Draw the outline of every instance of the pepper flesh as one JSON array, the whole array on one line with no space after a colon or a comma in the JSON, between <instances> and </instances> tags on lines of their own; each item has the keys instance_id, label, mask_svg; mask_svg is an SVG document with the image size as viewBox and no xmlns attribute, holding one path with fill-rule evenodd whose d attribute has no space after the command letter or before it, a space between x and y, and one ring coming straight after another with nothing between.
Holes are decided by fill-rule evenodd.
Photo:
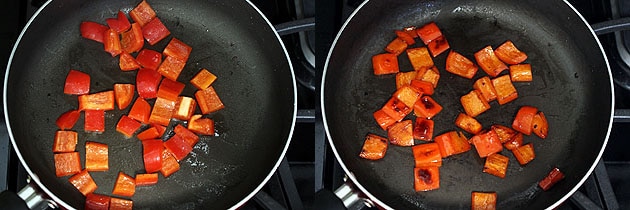
<instances>
[{"instance_id":1,"label":"pepper flesh","mask_svg":"<svg viewBox=\"0 0 630 210\"><path fill-rule=\"evenodd\" d=\"M387 139L383 137L379 136L375 134L367 134L365 138L363 146L361 151L359 155L362 158L370 160L377 160L381 159L385 156L388 146Z\"/></svg>"},{"instance_id":2,"label":"pepper flesh","mask_svg":"<svg viewBox=\"0 0 630 210\"><path fill-rule=\"evenodd\" d=\"M439 167L434 166L430 166L428 167L424 167L414 168L414 187L415 191L426 191L438 189L440 186L439 171Z\"/></svg>"},{"instance_id":3,"label":"pepper flesh","mask_svg":"<svg viewBox=\"0 0 630 210\"><path fill-rule=\"evenodd\" d=\"M86 170L91 171L105 171L109 169L108 159L108 145L103 143L93 142L89 141L85 143L85 166Z\"/></svg>"},{"instance_id":4,"label":"pepper flesh","mask_svg":"<svg viewBox=\"0 0 630 210\"><path fill-rule=\"evenodd\" d=\"M163 141L159 139L150 139L142 141L143 149L143 160L146 173L153 173L159 171L162 167L162 161L163 145Z\"/></svg>"},{"instance_id":5,"label":"pepper flesh","mask_svg":"<svg viewBox=\"0 0 630 210\"><path fill-rule=\"evenodd\" d=\"M119 172L112 193L114 195L124 196L128 197L132 197L135 193L135 187L136 187L134 178L122 172Z\"/></svg>"},{"instance_id":6,"label":"pepper flesh","mask_svg":"<svg viewBox=\"0 0 630 210\"><path fill-rule=\"evenodd\" d=\"M86 73L76 70L70 70L66 78L64 86L64 94L81 95L88 94L90 89L90 75Z\"/></svg>"},{"instance_id":7,"label":"pepper flesh","mask_svg":"<svg viewBox=\"0 0 630 210\"><path fill-rule=\"evenodd\" d=\"M400 146L413 146L414 144L413 133L412 121L410 120L405 120L396 123L388 128L388 138L391 144L397 145Z\"/></svg>"},{"instance_id":8,"label":"pepper flesh","mask_svg":"<svg viewBox=\"0 0 630 210\"><path fill-rule=\"evenodd\" d=\"M82 171L74 175L67 180L84 195L87 195L94 192L98 187L87 170L82 170ZM111 208L111 202L110 204L110 210Z\"/></svg>"}]
</instances>

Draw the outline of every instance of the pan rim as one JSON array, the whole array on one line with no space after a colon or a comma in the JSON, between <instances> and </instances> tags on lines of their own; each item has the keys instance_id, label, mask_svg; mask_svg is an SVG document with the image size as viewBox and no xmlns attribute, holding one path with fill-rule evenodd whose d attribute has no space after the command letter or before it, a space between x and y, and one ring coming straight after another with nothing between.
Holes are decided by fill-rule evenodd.
<instances>
[{"instance_id":1,"label":"pan rim","mask_svg":"<svg viewBox=\"0 0 630 210\"><path fill-rule=\"evenodd\" d=\"M336 35L334 40L332 43L327 55L320 87L320 105L322 113L322 117L327 139L337 161L344 171L346 175L359 190L368 197L369 200L373 202L378 206L387 209L394 209L386 204L371 193L360 183L354 174L346 165L340 155L334 143L327 120L325 102L325 87L326 77L329 67L329 62L335 48L343 32L350 22L354 19L356 15L371 0L366 0L355 9L341 27ZM553 209L557 207L565 201L579 189L586 180L591 175L601 158L607 145L611 131L613 123L615 99L615 91L613 79L609 61L600 41L591 26L577 9L570 4L567 0L563 0L564 4L572 10L588 28L598 47L603 57L608 75L610 90L610 106L609 122L603 144L595 159L585 174L569 192L545 209Z\"/></svg>"},{"instance_id":2,"label":"pan rim","mask_svg":"<svg viewBox=\"0 0 630 210\"><path fill-rule=\"evenodd\" d=\"M16 154L22 165L29 175L29 182L34 181L41 192L34 192L37 194L41 194L51 199L45 199L49 206L62 207L66 209L76 209L68 203L64 201L57 196L45 186L37 175L30 168L23 157L16 143L8 116L7 95L7 89L9 78L9 74L15 53L29 27L42 11L50 5L53 0L47 0L40 8L36 10L32 17L28 21L23 28L14 44L5 70L2 101L3 105L4 118L12 148L16 151ZM271 169L263 180L252 191L228 209L237 209L243 205L262 189L262 188L271 178L278 168L285 156L291 142L296 122L297 114L297 87L293 65L287 50L281 38L267 17L249 0L245 0L250 7L256 11L259 17L263 19L269 28L273 33L277 43L279 44L283 51L284 57L288 63L291 76L291 82L293 93L293 106L291 122L286 141L281 153Z\"/></svg>"}]
</instances>

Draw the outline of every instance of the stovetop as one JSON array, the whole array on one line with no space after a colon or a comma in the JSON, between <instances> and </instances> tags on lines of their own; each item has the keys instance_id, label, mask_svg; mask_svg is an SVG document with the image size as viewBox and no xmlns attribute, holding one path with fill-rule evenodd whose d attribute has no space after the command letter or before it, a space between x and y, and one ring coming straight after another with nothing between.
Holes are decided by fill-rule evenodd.
<instances>
[{"instance_id":1,"label":"stovetop","mask_svg":"<svg viewBox=\"0 0 630 210\"><path fill-rule=\"evenodd\" d=\"M286 156L278 170L261 191L241 209L310 209L313 198L318 191L325 190L333 191L343 183L344 175L327 145L318 105L318 88L326 56L334 37L349 14L360 4L362 0L251 0L275 25L297 20L307 20L300 24L317 24L317 30L313 31L308 26L304 31L281 36L293 62L298 82L298 118L291 144ZM603 160L577 193L557 209L630 209L630 153L626 152L630 144L626 139L630 134L630 83L630 54L625 54L621 49L630 49L630 33L620 33L604 35L599 37L609 58L616 80L616 105L617 113L624 116L616 117ZM24 1L16 0L0 1L0 10L5 18L0 18L0 66L5 67L13 44L26 21L43 1L39 0ZM11 147L3 120L0 120L0 189L17 191L26 184L26 175ZM630 1L604 0L569 0L591 24L620 17L630 17Z\"/></svg>"}]
</instances>

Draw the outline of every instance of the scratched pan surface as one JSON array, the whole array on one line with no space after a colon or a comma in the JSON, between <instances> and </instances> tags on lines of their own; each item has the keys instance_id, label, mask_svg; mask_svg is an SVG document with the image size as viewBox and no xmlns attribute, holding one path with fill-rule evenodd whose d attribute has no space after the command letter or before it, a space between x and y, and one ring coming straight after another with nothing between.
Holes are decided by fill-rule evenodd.
<instances>
[{"instance_id":1,"label":"scratched pan surface","mask_svg":"<svg viewBox=\"0 0 630 210\"><path fill-rule=\"evenodd\" d=\"M327 134L337 157L355 184L381 206L399 209L470 209L471 191L494 192L498 194L497 208L502 209L540 209L557 206L579 187L599 159L607 141L611 123L613 100L613 89L607 60L590 28L568 4L562 1L465 1L413 1L399 0L395 1L370 1L361 6L342 29L329 53L322 85L322 103ZM484 160L478 157L474 148L466 153L445 158L440 169L440 188L431 192L414 192L413 171L414 164L411 148L390 145L384 159L376 161L363 160L359 156L366 133L372 133L387 136L386 132L378 127L372 116L391 96L395 89L395 75L373 76L371 56L384 52L383 48L395 37L394 30L413 25L420 26L435 20L453 49L472 60L474 53L488 45L497 47L508 39L530 56L525 62L532 64L533 82L515 83L519 96L515 101L501 106L496 102L491 103L491 109L477 117L485 129L494 124L510 125L519 107L529 105L537 107L546 114L549 124L549 136L544 141L534 135L525 137L524 143L533 143L536 155L535 159L525 166L520 166L511 153L505 149L500 153L510 158L506 177L502 179L482 172ZM451 130L458 130L454 124L456 116L463 111L458 98L470 91L474 80L486 75L481 69L471 81L446 72L444 68L447 52L434 59L441 76L433 98L445 108L435 118L435 136ZM559 167L567 177L546 193L535 186L553 167ZM401 71L413 70L405 53L398 57Z\"/></svg>"},{"instance_id":2,"label":"scratched pan surface","mask_svg":"<svg viewBox=\"0 0 630 210\"><path fill-rule=\"evenodd\" d=\"M207 116L216 121L217 136L202 137L191 154L182 161L180 170L166 179L161 174L157 185L137 188L133 197L134 207L142 209L187 209L230 208L252 196L274 171L287 148L295 117L295 86L292 70L283 47L268 21L247 1L214 1L196 0L188 1L148 0L172 35L154 46L145 43L145 48L161 51L173 36L193 47L191 55L178 81L186 83L202 68L206 68L219 77L213 85L227 108ZM14 145L30 173L42 188L61 205L68 208L83 209L84 197L67 181L68 177L56 178L52 148L53 139L56 129L55 120L63 112L77 108L77 97L63 94L64 78L71 68L91 74L91 93L112 90L115 83L135 83L135 71L123 72L118 69L118 57L112 57L102 49L102 44L81 37L79 31L80 21L94 21L105 24L105 18L114 17L118 10L128 12L141 1L98 1L64 0L49 2L32 21L21 38L12 57L5 82L5 110ZM109 170L105 172L90 172L98 186L96 193L111 195L116 176L119 171L132 175L144 172L141 142L135 138L126 139L114 129L118 119L131 108L106 112L106 130L102 135L83 132L83 114L73 129L79 133L78 150L84 158L84 145L87 140L109 144ZM188 83L182 95L194 97L195 88Z\"/></svg>"}]
</instances>

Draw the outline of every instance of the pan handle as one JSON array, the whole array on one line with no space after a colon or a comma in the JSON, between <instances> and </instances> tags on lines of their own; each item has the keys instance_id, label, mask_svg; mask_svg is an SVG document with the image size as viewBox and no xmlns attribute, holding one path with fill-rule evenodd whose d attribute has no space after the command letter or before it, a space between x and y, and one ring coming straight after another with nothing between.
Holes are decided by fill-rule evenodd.
<instances>
[{"instance_id":1,"label":"pan handle","mask_svg":"<svg viewBox=\"0 0 630 210\"><path fill-rule=\"evenodd\" d=\"M56 208L55 203L51 200L43 196L40 190L36 187L34 183L29 181L29 183L17 193L7 190L0 193L0 209L17 209L24 210L28 209L35 210L44 210L49 208L47 207Z\"/></svg>"},{"instance_id":2,"label":"pan handle","mask_svg":"<svg viewBox=\"0 0 630 210\"><path fill-rule=\"evenodd\" d=\"M275 25L274 26L275 29L277 33L281 36L287 35L299 32L306 31L315 30L315 18L304 18L306 19L301 19L293 21L282 23Z\"/></svg>"},{"instance_id":3,"label":"pan handle","mask_svg":"<svg viewBox=\"0 0 630 210\"><path fill-rule=\"evenodd\" d=\"M630 17L627 17L625 18L614 19L593 24L590 26L594 29L593 30L597 35L601 35L610 33L618 31L629 30L630 30Z\"/></svg>"},{"instance_id":4,"label":"pan handle","mask_svg":"<svg viewBox=\"0 0 630 210\"><path fill-rule=\"evenodd\" d=\"M313 205L314 209L363 209L363 207L367 207L371 208L375 206L373 202L365 197L361 192L356 190L350 181L346 179L344 183L334 191L334 193L328 190L324 189L316 193L315 198Z\"/></svg>"}]
</instances>

